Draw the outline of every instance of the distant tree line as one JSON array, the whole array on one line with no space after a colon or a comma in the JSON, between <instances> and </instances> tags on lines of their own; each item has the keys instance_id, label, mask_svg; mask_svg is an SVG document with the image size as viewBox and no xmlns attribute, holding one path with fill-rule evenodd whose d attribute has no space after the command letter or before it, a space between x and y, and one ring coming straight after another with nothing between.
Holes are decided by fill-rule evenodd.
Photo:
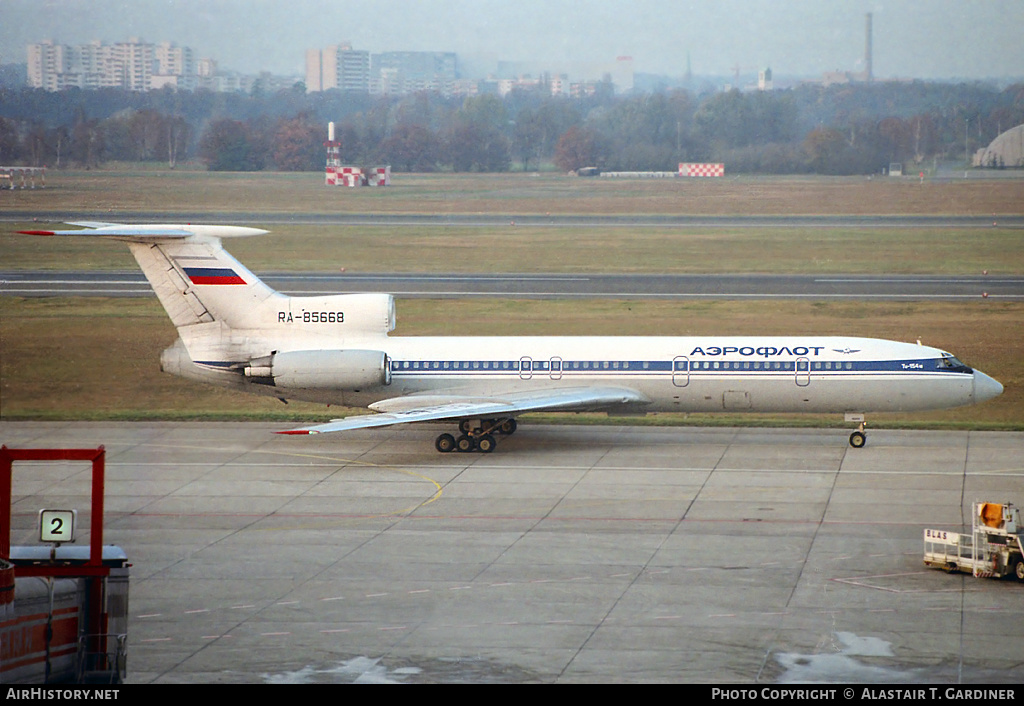
<instances>
[{"instance_id":1,"label":"distant tree line","mask_svg":"<svg viewBox=\"0 0 1024 706\"><path fill-rule=\"evenodd\" d=\"M616 97L606 83L594 95L578 99L551 96L545 87L515 91L502 98L491 94L455 99L428 92L391 97L335 91L307 94L302 85L272 94L254 90L253 95L165 90L142 93L115 90L47 92L35 89L0 89L0 164L58 167L94 167L109 161L162 162L173 168L183 161L200 160L211 170L248 171L256 170L315 171L323 169L327 121L334 121L345 164L391 164L395 171L501 172L512 169L533 170L549 165L567 171L587 166L611 170L674 170L679 162L722 161L731 172L853 174L878 172L890 163L919 164L932 159L963 159L1007 129L1024 122L1024 83L999 90L986 84L880 83L824 87L808 84L793 89L750 93L734 91L696 94L681 89Z\"/></svg>"}]
</instances>

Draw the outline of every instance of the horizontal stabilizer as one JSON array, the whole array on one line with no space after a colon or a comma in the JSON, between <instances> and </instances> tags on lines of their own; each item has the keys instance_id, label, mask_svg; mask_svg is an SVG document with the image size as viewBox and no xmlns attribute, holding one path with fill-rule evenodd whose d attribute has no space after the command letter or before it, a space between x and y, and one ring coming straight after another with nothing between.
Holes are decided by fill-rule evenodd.
<instances>
[{"instance_id":1,"label":"horizontal stabilizer","mask_svg":"<svg viewBox=\"0 0 1024 706\"><path fill-rule=\"evenodd\" d=\"M138 225L131 225L96 222L70 222L69 225L83 226L80 230L46 230L38 229L18 231L23 234L43 236L79 236L104 237L129 240L136 242L148 242L166 239L183 239L192 236L203 236L221 238L242 237L266 234L267 230L238 226L177 224L165 225L148 224Z\"/></svg>"},{"instance_id":2,"label":"horizontal stabilizer","mask_svg":"<svg viewBox=\"0 0 1024 706\"><path fill-rule=\"evenodd\" d=\"M42 236L79 236L149 238L155 239L170 238L185 238L194 234L190 232L181 230L165 230L137 229L124 226L113 228L105 228L70 230L31 230L17 231L22 234Z\"/></svg>"}]
</instances>

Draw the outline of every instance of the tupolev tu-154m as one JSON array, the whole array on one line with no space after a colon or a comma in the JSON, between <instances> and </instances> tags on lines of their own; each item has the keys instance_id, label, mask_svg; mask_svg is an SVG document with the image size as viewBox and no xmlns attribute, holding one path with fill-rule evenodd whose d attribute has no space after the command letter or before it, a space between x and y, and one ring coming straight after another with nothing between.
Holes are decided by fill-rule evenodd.
<instances>
[{"instance_id":1,"label":"tupolev tu-154m","mask_svg":"<svg viewBox=\"0 0 1024 706\"><path fill-rule=\"evenodd\" d=\"M289 434L312 434L426 421L451 421L459 431L439 434L434 445L440 451L493 451L499 438L516 430L516 418L525 413L602 411L614 414L677 412L843 413L851 423L860 422L848 441L854 448L865 445L864 414L871 412L907 412L982 403L1003 393L1000 382L967 366L948 352L927 346L879 339L809 335L778 337L600 337L590 336L422 337L389 336L395 325L394 297L378 293L290 296L275 292L222 248L221 239L266 234L265 230L235 226L197 225L126 225L78 221L79 230L21 232L29 234L103 237L126 242L180 335L161 355L161 370L186 378L280 398L368 408L375 412L282 432Z\"/></svg>"}]
</instances>

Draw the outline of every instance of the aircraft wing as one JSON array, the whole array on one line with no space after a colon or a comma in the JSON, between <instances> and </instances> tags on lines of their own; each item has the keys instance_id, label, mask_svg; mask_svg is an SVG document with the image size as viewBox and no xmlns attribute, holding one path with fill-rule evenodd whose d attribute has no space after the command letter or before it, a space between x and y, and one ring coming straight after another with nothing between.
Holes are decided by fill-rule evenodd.
<instances>
[{"instance_id":1,"label":"aircraft wing","mask_svg":"<svg viewBox=\"0 0 1024 706\"><path fill-rule=\"evenodd\" d=\"M562 388L487 397L456 397L412 396L385 400L371 405L371 409L380 410L378 414L361 415L292 430L276 432L282 434L314 434L428 421L460 420L468 418L514 416L528 412L569 412L594 411L622 407L640 409L649 403L648 399L633 389L613 387Z\"/></svg>"}]
</instances>

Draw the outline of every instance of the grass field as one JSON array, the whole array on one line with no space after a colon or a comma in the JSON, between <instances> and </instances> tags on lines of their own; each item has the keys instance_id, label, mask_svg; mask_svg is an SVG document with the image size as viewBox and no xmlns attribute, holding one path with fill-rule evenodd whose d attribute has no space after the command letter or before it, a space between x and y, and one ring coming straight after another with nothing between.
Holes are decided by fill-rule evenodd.
<instances>
[{"instance_id":1,"label":"grass field","mask_svg":"<svg viewBox=\"0 0 1024 706\"><path fill-rule=\"evenodd\" d=\"M316 175L101 172L50 175L47 190L0 192L0 213L30 208L44 222L48 212L111 210L109 220L136 211L179 212L203 221L202 214L220 210L274 213L295 209L321 212L598 213L1019 214L1024 212L1024 182L929 182L850 179L742 179L704 182L584 180L558 176L398 175L390 189L326 189ZM610 228L333 227L284 225L275 227L275 237L234 240L230 250L255 271L310 270L457 272L574 272L965 273L1020 274L1024 269L1024 233L1010 229ZM872 416L877 425L1024 429L1024 305L979 299L967 303L696 302L566 301L399 301L397 334L656 334L660 335L779 334L842 334L924 342L948 350L1002 381L1005 395L983 406L923 414ZM235 394L160 374L159 354L176 336L155 299L0 298L0 419L271 418L284 422L340 416L341 410ZM135 269L123 244L15 236L19 223L0 227L0 260L4 269ZM689 417L685 423L842 424L841 417Z\"/></svg>"},{"instance_id":2,"label":"grass field","mask_svg":"<svg viewBox=\"0 0 1024 706\"><path fill-rule=\"evenodd\" d=\"M585 215L604 214L792 215L797 214L831 215L836 214L979 215L1020 214L1024 200L1024 179L932 181L913 178L817 177L728 177L721 179L659 179L639 180L571 177L555 174L474 175L470 174L395 174L391 188L325 188L320 173L211 173L199 171L94 171L49 171L46 189L0 191L0 210L19 209L42 215L51 210L107 213L110 220L139 210L177 213L189 218L212 212L313 213L453 213Z\"/></svg>"},{"instance_id":3,"label":"grass field","mask_svg":"<svg viewBox=\"0 0 1024 706\"><path fill-rule=\"evenodd\" d=\"M502 228L409 226L393 227L274 225L271 237L236 239L229 244L231 252L255 272L286 271L408 272L597 273L751 273L964 274L1019 274L1024 266L1024 236L1021 231L997 228L932 230L916 228L885 229L739 228L609 228L507 227ZM14 234L39 224L17 223L0 228L0 261L5 269L137 269L133 259L121 243L74 238L40 238Z\"/></svg>"}]
</instances>

